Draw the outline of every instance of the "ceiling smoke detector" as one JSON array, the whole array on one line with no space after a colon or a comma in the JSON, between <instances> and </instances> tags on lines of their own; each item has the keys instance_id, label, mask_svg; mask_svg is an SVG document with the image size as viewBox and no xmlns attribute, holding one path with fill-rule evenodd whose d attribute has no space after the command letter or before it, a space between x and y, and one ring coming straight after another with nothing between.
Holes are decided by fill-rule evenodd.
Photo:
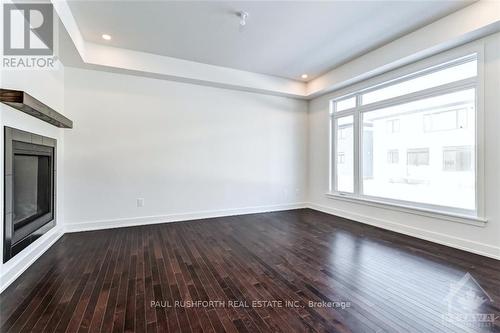
<instances>
[{"instance_id":1,"label":"ceiling smoke detector","mask_svg":"<svg viewBox=\"0 0 500 333\"><path fill-rule=\"evenodd\" d=\"M248 12L244 11L239 11L237 14L237 15L240 19L239 23L242 27L246 25L246 19L248 18L249 14Z\"/></svg>"}]
</instances>

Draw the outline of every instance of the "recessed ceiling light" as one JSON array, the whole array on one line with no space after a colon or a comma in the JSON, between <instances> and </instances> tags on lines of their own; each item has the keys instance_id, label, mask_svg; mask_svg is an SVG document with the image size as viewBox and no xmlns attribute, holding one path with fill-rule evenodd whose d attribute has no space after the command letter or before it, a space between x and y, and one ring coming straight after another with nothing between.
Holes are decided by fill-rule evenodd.
<instances>
[{"instance_id":1,"label":"recessed ceiling light","mask_svg":"<svg viewBox=\"0 0 500 333\"><path fill-rule=\"evenodd\" d=\"M301 77L303 79L307 79L308 77L308 75L306 74L302 74Z\"/></svg>"},{"instance_id":2,"label":"recessed ceiling light","mask_svg":"<svg viewBox=\"0 0 500 333\"><path fill-rule=\"evenodd\" d=\"M108 34L102 34L102 38L107 41L111 40L113 38Z\"/></svg>"}]
</instances>

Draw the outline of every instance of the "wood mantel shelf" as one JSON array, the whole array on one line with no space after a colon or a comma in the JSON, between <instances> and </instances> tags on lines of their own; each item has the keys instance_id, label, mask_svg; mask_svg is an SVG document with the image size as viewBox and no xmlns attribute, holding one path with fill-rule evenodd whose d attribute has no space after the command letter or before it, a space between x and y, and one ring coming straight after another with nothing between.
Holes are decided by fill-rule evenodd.
<instances>
[{"instance_id":1,"label":"wood mantel shelf","mask_svg":"<svg viewBox=\"0 0 500 333\"><path fill-rule=\"evenodd\" d=\"M0 88L0 102L1 102L12 107L51 124L57 127L64 128L73 128L73 122L69 119L33 97L24 91L6 89Z\"/></svg>"}]
</instances>

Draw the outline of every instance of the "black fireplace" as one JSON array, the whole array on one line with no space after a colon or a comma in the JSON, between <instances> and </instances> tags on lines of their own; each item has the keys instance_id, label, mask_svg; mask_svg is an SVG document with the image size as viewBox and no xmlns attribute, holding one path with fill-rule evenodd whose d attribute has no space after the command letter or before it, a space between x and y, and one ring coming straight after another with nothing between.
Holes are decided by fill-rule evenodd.
<instances>
[{"instance_id":1,"label":"black fireplace","mask_svg":"<svg viewBox=\"0 0 500 333\"><path fill-rule=\"evenodd\" d=\"M5 127L4 186L4 255L3 262L7 261L22 250L55 225L55 206L54 202L55 196L55 172L56 140L16 129Z\"/></svg>"}]
</instances>

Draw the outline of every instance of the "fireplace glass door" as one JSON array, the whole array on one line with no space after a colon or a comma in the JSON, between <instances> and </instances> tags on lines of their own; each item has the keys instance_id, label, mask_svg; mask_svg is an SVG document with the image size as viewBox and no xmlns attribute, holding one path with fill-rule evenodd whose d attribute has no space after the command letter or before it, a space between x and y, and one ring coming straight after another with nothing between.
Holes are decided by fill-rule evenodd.
<instances>
[{"instance_id":1,"label":"fireplace glass door","mask_svg":"<svg viewBox=\"0 0 500 333\"><path fill-rule=\"evenodd\" d=\"M53 199L54 197L54 148L48 146L12 140L12 186L9 192L11 196L12 226L12 243L14 244L22 240L50 221L54 219Z\"/></svg>"},{"instance_id":2,"label":"fireplace glass door","mask_svg":"<svg viewBox=\"0 0 500 333\"><path fill-rule=\"evenodd\" d=\"M51 163L50 156L38 155L15 154L13 162L13 183L14 187L13 206L13 215L14 231L19 229L40 217L50 212L51 199Z\"/></svg>"}]
</instances>

